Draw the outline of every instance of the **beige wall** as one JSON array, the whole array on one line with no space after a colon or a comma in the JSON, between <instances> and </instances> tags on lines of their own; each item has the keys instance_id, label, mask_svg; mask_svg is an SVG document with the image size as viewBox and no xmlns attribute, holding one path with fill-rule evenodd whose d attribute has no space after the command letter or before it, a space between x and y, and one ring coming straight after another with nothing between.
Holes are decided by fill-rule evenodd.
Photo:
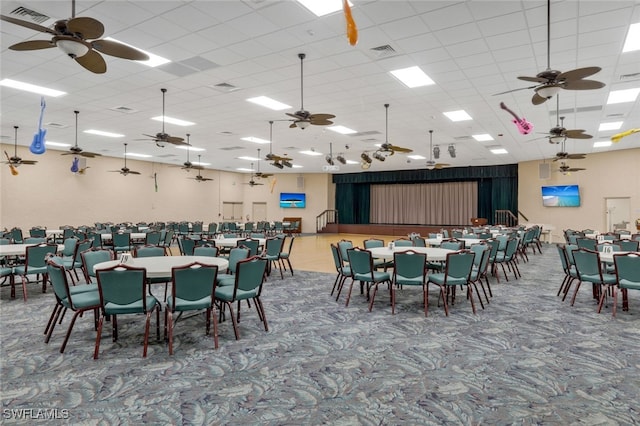
<instances>
[{"instance_id":1,"label":"beige wall","mask_svg":"<svg viewBox=\"0 0 640 426\"><path fill-rule=\"evenodd\" d=\"M606 231L605 197L629 197L631 206L631 222L626 228L636 233L634 221L640 217L640 148L614 151L597 154L589 154L584 160L570 160L569 164L573 167L585 168L588 170L572 173L566 176L552 171L550 179L539 179L539 165L543 161L532 161L519 164L519 175L518 202L519 210L533 223L549 224L554 227L552 234L554 243L563 241L562 230L569 228L579 230L588 228L602 231ZM576 208L542 207L541 185L562 185L564 184L576 184L580 185L581 206ZM557 162L551 162L552 168L557 168Z\"/></svg>"},{"instance_id":2,"label":"beige wall","mask_svg":"<svg viewBox=\"0 0 640 426\"><path fill-rule=\"evenodd\" d=\"M41 225L53 229L65 224L73 225L92 224L97 221L156 221L183 220L208 222L221 221L222 201L243 202L244 216L251 215L253 201L266 202L268 220L279 220L286 216L302 217L303 232L315 232L315 217L326 209L334 209L335 187L329 174L277 174L273 193L268 184L254 187L245 184L249 179L248 174L206 170L201 173L215 181L198 182L186 178L195 176L195 170L188 173L179 168L161 164L128 160L128 166L142 174L125 176L107 171L122 168L122 159L108 158L87 159L88 169L85 175L75 175L70 172L72 157L59 155L60 151L50 151L40 156L32 155L25 147L19 147L18 154L26 159L35 159L40 162L34 166L21 165L18 176L12 176L6 164L0 168L0 227L20 226L24 231L34 225ZM562 230L568 228L578 229L591 228L604 230L606 226L605 197L629 197L631 201L631 219L640 218L640 148L588 155L586 159L570 161L572 165L589 169L566 176L554 172L548 180L540 180L538 167L540 160L519 164L519 210L528 217L530 222L548 224L556 228L553 232L554 241L562 240ZM541 185L568 184L579 183L581 190L582 206L577 208L546 208L542 206L540 190ZM279 208L279 192L305 192L307 196L307 208L298 210ZM154 189L153 172L157 173L158 191ZM300 175L304 178L303 187L298 187ZM14 149L3 144L2 149Z\"/></svg>"},{"instance_id":3,"label":"beige wall","mask_svg":"<svg viewBox=\"0 0 640 426\"><path fill-rule=\"evenodd\" d=\"M90 225L98 221L123 222L184 220L209 222L222 220L222 203L226 201L243 202L244 217L251 215L253 201L263 201L267 203L268 220L280 220L286 216L302 217L302 232L315 232L315 218L332 202L333 192L330 174L275 174L276 183L271 193L268 180L263 179L266 185L253 187L243 184L249 181L249 174L220 171L204 170L201 175L215 179L207 182L198 182L186 178L196 176L196 171L187 172L169 165L127 160L129 169L139 171L141 175L122 176L118 173L109 173L108 170L119 170L123 165L123 160L110 157L87 159L88 168L85 175L74 175L70 170L73 156L61 156L59 151L49 150L41 156L32 155L26 147L18 147L18 155L25 159L38 160L36 166L20 165L18 176L12 176L8 167L4 164L0 171L0 228L17 226L25 230L37 224L53 230L62 225ZM304 209L283 209L279 207L279 192L306 192L308 206ZM158 192L154 187L153 173L157 173ZM303 187L298 187L298 176L303 176ZM2 149L13 150L13 146L2 145Z\"/></svg>"}]
</instances>

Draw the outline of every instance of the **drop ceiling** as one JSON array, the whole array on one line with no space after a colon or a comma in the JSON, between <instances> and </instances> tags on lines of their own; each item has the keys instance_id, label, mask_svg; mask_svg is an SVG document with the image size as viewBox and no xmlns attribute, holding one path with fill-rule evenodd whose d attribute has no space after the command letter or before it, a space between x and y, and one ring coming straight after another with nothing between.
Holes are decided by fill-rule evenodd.
<instances>
[{"instance_id":1,"label":"drop ceiling","mask_svg":"<svg viewBox=\"0 0 640 426\"><path fill-rule=\"evenodd\" d=\"M253 137L269 140L269 121L273 119L272 149L275 154L290 156L297 168L279 170L262 160L260 170L281 173L326 173L325 156L331 152L358 163L340 166L334 173L360 172L360 153L372 153L388 134L388 141L429 159L429 130L433 130L433 145L440 146L440 161L456 166L505 164L553 158L560 146L549 144L543 135L556 125L556 98L538 106L531 104L532 90L520 90L498 96L494 94L532 85L517 76L533 76L547 68L546 1L353 1L352 13L360 34L355 48L348 43L342 11L318 18L296 1L76 1L76 16L90 16L104 23L106 35L173 61L153 69L140 63L104 55L108 72L94 75L56 49L17 52L7 48L20 41L49 39L48 35L1 21L1 76L67 92L58 98L48 97L44 118L48 141L75 143L74 110L80 111L78 144L82 149L121 158L125 141L129 152L152 155L142 160L181 165L187 153L170 145L161 149L142 135L160 133L162 123L150 119L162 114L161 88L166 88L166 115L196 123L188 127L165 124L166 133L185 138L189 132L192 145L205 151L190 154L192 162L199 154L207 169L229 170L250 169L252 161L238 158L264 156L270 145L247 142L240 138ZM605 105L610 91L640 87L640 51L621 53L629 26L640 21L640 1L551 1L550 67L562 71L594 65L603 69L590 78L607 83L603 89L584 91L560 91L559 105L566 129L584 129L594 139L566 141L566 150L571 153L591 153L640 147L640 133L607 147L593 148L593 142L605 140L618 131L597 131L600 122L623 121L621 130L640 127L640 101ZM19 126L18 144L29 145L36 130L41 96L1 87L1 142L13 143L13 126ZM290 129L287 113L301 109L300 53L304 53L304 108L312 113L335 113L334 123L357 131L352 135L340 135L322 126ZM2 1L3 16L22 6L49 17L43 26L71 16L71 1ZM410 89L398 81L388 71L418 65L436 84ZM381 163L375 159L369 171L424 168L427 160L413 160L398 152ZM534 134L521 135L500 105L500 101L535 125ZM267 96L292 107L279 112L246 101L256 96ZM452 123L442 112L463 109L474 119ZM91 128L123 134L123 138L111 139L82 132ZM477 143L470 135L489 134L495 140ZM491 154L496 145L507 150L508 155ZM385 103L389 103L388 132L385 132ZM323 156L307 156L298 152L312 149ZM456 157L450 158L447 147L455 145ZM45 156L60 153L51 146Z\"/></svg>"}]
</instances>

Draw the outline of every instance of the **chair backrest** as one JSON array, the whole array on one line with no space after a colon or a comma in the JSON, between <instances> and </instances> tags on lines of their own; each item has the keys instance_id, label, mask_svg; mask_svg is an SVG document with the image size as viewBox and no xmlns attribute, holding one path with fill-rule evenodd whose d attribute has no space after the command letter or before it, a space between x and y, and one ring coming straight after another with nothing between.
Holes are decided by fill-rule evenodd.
<instances>
[{"instance_id":1,"label":"chair backrest","mask_svg":"<svg viewBox=\"0 0 640 426\"><path fill-rule=\"evenodd\" d=\"M610 241L606 241L608 242L601 243L596 245L596 249L598 252L602 252L606 250L616 251L620 251L622 250L620 245L619 244L615 244ZM607 247L612 247L608 250Z\"/></svg>"},{"instance_id":2,"label":"chair backrest","mask_svg":"<svg viewBox=\"0 0 640 426\"><path fill-rule=\"evenodd\" d=\"M330 246L335 267L337 272L340 273L342 272L342 268L344 265L339 253L339 250L336 244L331 243Z\"/></svg>"},{"instance_id":3,"label":"chair backrest","mask_svg":"<svg viewBox=\"0 0 640 426\"><path fill-rule=\"evenodd\" d=\"M245 292L256 291L256 295L260 295L261 290L264 279L268 261L264 258L258 256L254 256L242 260L237 263L236 268L233 299L234 297L235 300L238 289Z\"/></svg>"},{"instance_id":4,"label":"chair backrest","mask_svg":"<svg viewBox=\"0 0 640 426\"><path fill-rule=\"evenodd\" d=\"M414 242L411 240L404 238L398 238L400 239L395 239L393 242L395 247L412 247L414 246Z\"/></svg>"},{"instance_id":5,"label":"chair backrest","mask_svg":"<svg viewBox=\"0 0 640 426\"><path fill-rule=\"evenodd\" d=\"M165 237L163 242L163 246L168 247L169 247L172 242L173 239L175 234L175 230L171 229L168 229L166 232Z\"/></svg>"},{"instance_id":6,"label":"chair backrest","mask_svg":"<svg viewBox=\"0 0 640 426\"><path fill-rule=\"evenodd\" d=\"M87 239L91 240L92 242L92 247L101 248L102 246L102 238L101 234L95 231L93 231L87 233Z\"/></svg>"},{"instance_id":7,"label":"chair backrest","mask_svg":"<svg viewBox=\"0 0 640 426\"><path fill-rule=\"evenodd\" d=\"M565 246L561 244L557 244L556 246L563 270L565 274L569 274L570 267L567 259L567 255L566 251Z\"/></svg>"},{"instance_id":8,"label":"chair backrest","mask_svg":"<svg viewBox=\"0 0 640 426\"><path fill-rule=\"evenodd\" d=\"M419 253L410 249L402 252L394 252L394 269L393 273L395 282L398 276L405 278L410 278L425 277L426 273L425 265L427 259L427 255L423 253Z\"/></svg>"},{"instance_id":9,"label":"chair backrest","mask_svg":"<svg viewBox=\"0 0 640 426\"><path fill-rule=\"evenodd\" d=\"M573 252L573 255L577 272L581 280L583 277L597 275L602 276L600 263L599 252L583 248L579 248Z\"/></svg>"},{"instance_id":10,"label":"chair backrest","mask_svg":"<svg viewBox=\"0 0 640 426\"><path fill-rule=\"evenodd\" d=\"M229 272L234 273L236 269L237 263L242 260L246 259L250 257L250 251L248 248L240 247L236 247L231 249L229 254L228 261L229 262L228 269Z\"/></svg>"},{"instance_id":11,"label":"chair backrest","mask_svg":"<svg viewBox=\"0 0 640 426\"><path fill-rule=\"evenodd\" d=\"M252 222L246 222L244 225L244 231L249 232L253 231L254 229L254 223Z\"/></svg>"},{"instance_id":12,"label":"chair backrest","mask_svg":"<svg viewBox=\"0 0 640 426\"><path fill-rule=\"evenodd\" d=\"M76 246L74 257L74 263L82 264L82 257L81 253L90 249L94 241L86 239L84 240L79 242Z\"/></svg>"},{"instance_id":13,"label":"chair backrest","mask_svg":"<svg viewBox=\"0 0 640 426\"><path fill-rule=\"evenodd\" d=\"M12 241L8 238L0 238L0 245L9 245L11 242Z\"/></svg>"},{"instance_id":14,"label":"chair backrest","mask_svg":"<svg viewBox=\"0 0 640 426\"><path fill-rule=\"evenodd\" d=\"M25 244L37 244L46 243L46 238L44 237L28 237L23 240L24 245Z\"/></svg>"},{"instance_id":15,"label":"chair backrest","mask_svg":"<svg viewBox=\"0 0 640 426\"><path fill-rule=\"evenodd\" d=\"M95 277L96 275L94 271L94 265L104 262L114 260L114 252L111 250L94 247L81 253L81 257L84 268L85 278L86 282L91 282L91 277Z\"/></svg>"},{"instance_id":16,"label":"chair backrest","mask_svg":"<svg viewBox=\"0 0 640 426\"><path fill-rule=\"evenodd\" d=\"M636 240L618 240L614 243L618 245L622 251L635 251L633 252L639 251L640 245L640 241Z\"/></svg>"},{"instance_id":17,"label":"chair backrest","mask_svg":"<svg viewBox=\"0 0 640 426\"><path fill-rule=\"evenodd\" d=\"M378 247L382 247L386 246L384 240L373 238L368 238L370 239L365 239L363 242L363 246L366 250L367 249Z\"/></svg>"},{"instance_id":18,"label":"chair backrest","mask_svg":"<svg viewBox=\"0 0 640 426\"><path fill-rule=\"evenodd\" d=\"M272 237L274 238L268 238L265 243L266 247L265 248L265 252L267 256L274 256L279 257L284 245L285 240L283 239Z\"/></svg>"},{"instance_id":19,"label":"chair backrest","mask_svg":"<svg viewBox=\"0 0 640 426\"><path fill-rule=\"evenodd\" d=\"M468 280L470 276L474 262L475 254L470 250L460 250L458 251L447 254L445 268L445 282L450 278L465 278Z\"/></svg>"},{"instance_id":20,"label":"chair backrest","mask_svg":"<svg viewBox=\"0 0 640 426\"><path fill-rule=\"evenodd\" d=\"M574 244L567 244L564 246L567 259L567 261L570 266L575 266L575 261L573 256L573 252L578 249L578 246Z\"/></svg>"},{"instance_id":21,"label":"chair backrest","mask_svg":"<svg viewBox=\"0 0 640 426\"><path fill-rule=\"evenodd\" d=\"M206 245L200 246L195 247L193 253L194 256L198 256L217 257L218 255L218 248L214 246L207 244Z\"/></svg>"},{"instance_id":22,"label":"chair backrest","mask_svg":"<svg viewBox=\"0 0 640 426\"><path fill-rule=\"evenodd\" d=\"M455 250L460 250L464 248L464 241L450 240L449 241L445 241L441 242L440 247L444 249Z\"/></svg>"},{"instance_id":23,"label":"chair backrest","mask_svg":"<svg viewBox=\"0 0 640 426\"><path fill-rule=\"evenodd\" d=\"M104 314L110 314L110 308L112 304L121 306L126 305L135 306L134 304L140 303L141 308L138 312L147 312L146 297L146 269L123 264L119 264L107 269L101 269L96 272L101 303Z\"/></svg>"},{"instance_id":24,"label":"chair backrest","mask_svg":"<svg viewBox=\"0 0 640 426\"><path fill-rule=\"evenodd\" d=\"M21 229L19 228L12 228L10 232L10 236L14 244L22 244L23 242L23 234Z\"/></svg>"},{"instance_id":25,"label":"chair backrest","mask_svg":"<svg viewBox=\"0 0 640 426\"><path fill-rule=\"evenodd\" d=\"M373 259L370 251L361 249L356 247L357 248L351 248L347 250L349 264L354 275L359 274L370 274L373 276L374 267L373 263Z\"/></svg>"},{"instance_id":26,"label":"chair backrest","mask_svg":"<svg viewBox=\"0 0 640 426\"><path fill-rule=\"evenodd\" d=\"M62 264L60 258L56 259L49 258L46 263L47 265L47 272L55 294L57 299L62 300L67 299L71 303L72 303L67 277L64 266Z\"/></svg>"},{"instance_id":27,"label":"chair backrest","mask_svg":"<svg viewBox=\"0 0 640 426\"><path fill-rule=\"evenodd\" d=\"M133 251L133 256L139 258L146 257L150 257L165 256L165 252L164 248L154 245L146 245L144 246L138 247Z\"/></svg>"},{"instance_id":28,"label":"chair backrest","mask_svg":"<svg viewBox=\"0 0 640 426\"><path fill-rule=\"evenodd\" d=\"M413 242L415 247L426 247L426 242L424 238L420 236L414 236L412 239Z\"/></svg>"},{"instance_id":29,"label":"chair backrest","mask_svg":"<svg viewBox=\"0 0 640 426\"><path fill-rule=\"evenodd\" d=\"M639 288L640 284L640 254L636 253L623 253L613 255L616 274L618 280L618 284L623 288L632 284L635 288Z\"/></svg>"},{"instance_id":30,"label":"chair backrest","mask_svg":"<svg viewBox=\"0 0 640 426\"><path fill-rule=\"evenodd\" d=\"M289 255L291 254L293 245L296 237L293 235L283 238L284 241L287 238L289 238L289 241L287 251L284 253L287 253ZM284 242L283 244L283 249L284 247ZM277 238L279 238L278 236Z\"/></svg>"},{"instance_id":31,"label":"chair backrest","mask_svg":"<svg viewBox=\"0 0 640 426\"><path fill-rule=\"evenodd\" d=\"M48 254L56 254L58 246L55 244L38 244L40 245L26 247L25 270L25 274L28 274L28 268L41 268L46 266L46 258Z\"/></svg>"},{"instance_id":32,"label":"chair backrest","mask_svg":"<svg viewBox=\"0 0 640 426\"><path fill-rule=\"evenodd\" d=\"M576 240L576 244L577 244L579 248L586 248L592 250L596 250L597 246L597 240L589 238L577 238Z\"/></svg>"},{"instance_id":33,"label":"chair backrest","mask_svg":"<svg viewBox=\"0 0 640 426\"><path fill-rule=\"evenodd\" d=\"M353 248L353 245L352 241L343 239L339 241L337 245L339 249L340 253L340 255L343 261L349 262L349 260L347 250Z\"/></svg>"},{"instance_id":34,"label":"chair backrest","mask_svg":"<svg viewBox=\"0 0 640 426\"><path fill-rule=\"evenodd\" d=\"M215 284L218 271L218 267L214 265L207 265L197 262L186 265L172 268L172 289L171 294L172 302L171 306L176 306L176 298L188 301L197 301L207 297L211 297L212 304L214 299Z\"/></svg>"},{"instance_id":35,"label":"chair backrest","mask_svg":"<svg viewBox=\"0 0 640 426\"><path fill-rule=\"evenodd\" d=\"M188 234L190 230L189 228L189 224L186 222L180 222L178 225L178 231L179 233L184 235Z\"/></svg>"},{"instance_id":36,"label":"chair backrest","mask_svg":"<svg viewBox=\"0 0 640 426\"><path fill-rule=\"evenodd\" d=\"M250 256L254 256L258 255L258 251L260 243L259 240L250 238L245 238L247 239L239 239L237 242L237 247L241 247L243 246L249 248L250 252Z\"/></svg>"},{"instance_id":37,"label":"chair backrest","mask_svg":"<svg viewBox=\"0 0 640 426\"><path fill-rule=\"evenodd\" d=\"M31 228L29 231L29 233L30 237L37 238L46 238L46 230L43 228Z\"/></svg>"},{"instance_id":38,"label":"chair backrest","mask_svg":"<svg viewBox=\"0 0 640 426\"><path fill-rule=\"evenodd\" d=\"M496 239L499 243L498 251L504 251L506 250L507 242L509 239L509 237L510 236L501 234L496 236Z\"/></svg>"},{"instance_id":39,"label":"chair backrest","mask_svg":"<svg viewBox=\"0 0 640 426\"><path fill-rule=\"evenodd\" d=\"M79 240L75 237L69 237L64 240L63 245L62 251L61 253L63 256L70 257L74 255L77 244Z\"/></svg>"},{"instance_id":40,"label":"chair backrest","mask_svg":"<svg viewBox=\"0 0 640 426\"><path fill-rule=\"evenodd\" d=\"M192 233L201 234L203 231L203 223L201 222L196 222L192 223L191 231Z\"/></svg>"},{"instance_id":41,"label":"chair backrest","mask_svg":"<svg viewBox=\"0 0 640 426\"><path fill-rule=\"evenodd\" d=\"M186 255L193 255L193 251L195 247L196 243L195 240L193 240L187 237L180 237L182 238L178 238L178 243L181 255L185 256Z\"/></svg>"},{"instance_id":42,"label":"chair backrest","mask_svg":"<svg viewBox=\"0 0 640 426\"><path fill-rule=\"evenodd\" d=\"M150 231L152 232L147 232L145 235L145 245L154 245L156 246L160 244L161 238L161 233L157 231Z\"/></svg>"},{"instance_id":43,"label":"chair backrest","mask_svg":"<svg viewBox=\"0 0 640 426\"><path fill-rule=\"evenodd\" d=\"M496 239L492 238L485 240L485 243L489 245L490 247L489 260L492 261L494 260L497 254L500 243Z\"/></svg>"},{"instance_id":44,"label":"chair backrest","mask_svg":"<svg viewBox=\"0 0 640 426\"><path fill-rule=\"evenodd\" d=\"M131 234L128 232L112 232L112 242L114 247L127 247L131 245L131 239L130 241Z\"/></svg>"},{"instance_id":45,"label":"chair backrest","mask_svg":"<svg viewBox=\"0 0 640 426\"><path fill-rule=\"evenodd\" d=\"M474 266L480 268L487 265L482 265L483 259L485 252L488 252L486 257L487 261L492 247L487 244L483 243L479 243L471 245L470 250L475 253L474 262Z\"/></svg>"}]
</instances>

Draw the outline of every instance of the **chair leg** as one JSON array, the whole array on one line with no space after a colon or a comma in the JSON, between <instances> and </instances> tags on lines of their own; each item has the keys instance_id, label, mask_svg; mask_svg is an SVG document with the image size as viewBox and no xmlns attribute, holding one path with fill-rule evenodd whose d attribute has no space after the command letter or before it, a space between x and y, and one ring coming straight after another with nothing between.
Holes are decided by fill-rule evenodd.
<instances>
[{"instance_id":1,"label":"chair leg","mask_svg":"<svg viewBox=\"0 0 640 426\"><path fill-rule=\"evenodd\" d=\"M288 264L289 268L290 271L292 276L294 275L293 269L289 258L286 259L286 260Z\"/></svg>"},{"instance_id":2,"label":"chair leg","mask_svg":"<svg viewBox=\"0 0 640 426\"><path fill-rule=\"evenodd\" d=\"M350 284L349 290L348 292L346 301L345 306L346 307L348 306L352 290L353 285L355 280L352 277L352 280Z\"/></svg>"},{"instance_id":3,"label":"chair leg","mask_svg":"<svg viewBox=\"0 0 640 426\"><path fill-rule=\"evenodd\" d=\"M369 312L373 311L372 310L373 305L375 297L378 287L378 283L374 283L373 287L373 292L371 295L369 305Z\"/></svg>"},{"instance_id":4,"label":"chair leg","mask_svg":"<svg viewBox=\"0 0 640 426\"><path fill-rule=\"evenodd\" d=\"M104 319L104 315L101 315L99 320L98 322L98 326L95 345L94 350L94 360L98 359L101 336Z\"/></svg>"},{"instance_id":5,"label":"chair leg","mask_svg":"<svg viewBox=\"0 0 640 426\"><path fill-rule=\"evenodd\" d=\"M225 302L229 308L230 312L230 316L232 320L234 331L234 335L235 333L236 340L239 340L239 332L235 315L234 314L232 306L232 302Z\"/></svg>"},{"instance_id":6,"label":"chair leg","mask_svg":"<svg viewBox=\"0 0 640 426\"><path fill-rule=\"evenodd\" d=\"M472 308L474 315L476 314L476 310L473 297L473 287L471 286L467 286L467 289L468 297L470 300ZM482 304L481 298L480 300L481 304Z\"/></svg>"},{"instance_id":7,"label":"chair leg","mask_svg":"<svg viewBox=\"0 0 640 426\"><path fill-rule=\"evenodd\" d=\"M571 304L569 305L573 306L579 289L581 284L581 280L580 282L579 280L574 291L573 298L572 296Z\"/></svg>"},{"instance_id":8,"label":"chair leg","mask_svg":"<svg viewBox=\"0 0 640 426\"><path fill-rule=\"evenodd\" d=\"M143 347L143 358L146 358L147 355L148 341L150 324L152 311L146 312L145 329ZM156 309L155 306L154 309Z\"/></svg>"},{"instance_id":9,"label":"chair leg","mask_svg":"<svg viewBox=\"0 0 640 426\"><path fill-rule=\"evenodd\" d=\"M263 322L264 323L265 331L268 331L268 326L266 318L266 314L261 300L259 297L255 297L256 305L258 311Z\"/></svg>"},{"instance_id":10,"label":"chair leg","mask_svg":"<svg viewBox=\"0 0 640 426\"><path fill-rule=\"evenodd\" d=\"M69 325L63 342L60 349L60 353L64 353L64 351L68 342L71 333L77 318L84 311L80 310L75 312Z\"/></svg>"},{"instance_id":11,"label":"chair leg","mask_svg":"<svg viewBox=\"0 0 640 426\"><path fill-rule=\"evenodd\" d=\"M169 351L169 355L173 355L173 317L172 313L170 309L165 309L165 336L168 340Z\"/></svg>"},{"instance_id":12,"label":"chair leg","mask_svg":"<svg viewBox=\"0 0 640 426\"><path fill-rule=\"evenodd\" d=\"M46 335L44 343L48 343L52 334L61 311L63 307L61 304L56 304L44 332L45 336Z\"/></svg>"},{"instance_id":13,"label":"chair leg","mask_svg":"<svg viewBox=\"0 0 640 426\"><path fill-rule=\"evenodd\" d=\"M218 327L217 318L216 318L214 305L212 305L212 307L208 310L208 314L211 316L211 320L213 324L213 328L214 348L218 349L219 345L218 332Z\"/></svg>"}]
</instances>

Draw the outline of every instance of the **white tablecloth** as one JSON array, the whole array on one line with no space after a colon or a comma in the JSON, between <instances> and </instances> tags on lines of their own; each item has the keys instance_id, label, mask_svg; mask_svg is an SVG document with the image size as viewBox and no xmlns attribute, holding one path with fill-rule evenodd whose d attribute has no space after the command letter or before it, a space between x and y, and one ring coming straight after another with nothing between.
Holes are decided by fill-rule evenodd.
<instances>
[{"instance_id":1,"label":"white tablecloth","mask_svg":"<svg viewBox=\"0 0 640 426\"><path fill-rule=\"evenodd\" d=\"M222 258L203 256L159 256L155 257L151 257L131 258L129 265L132 266L145 268L147 273L147 278L171 278L171 268L179 266L184 266L193 262L199 262L208 265L214 265L218 266L219 272L225 271L228 267L228 261ZM94 271L101 269L105 269L119 264L119 260L105 262L99 263L94 266Z\"/></svg>"}]
</instances>

